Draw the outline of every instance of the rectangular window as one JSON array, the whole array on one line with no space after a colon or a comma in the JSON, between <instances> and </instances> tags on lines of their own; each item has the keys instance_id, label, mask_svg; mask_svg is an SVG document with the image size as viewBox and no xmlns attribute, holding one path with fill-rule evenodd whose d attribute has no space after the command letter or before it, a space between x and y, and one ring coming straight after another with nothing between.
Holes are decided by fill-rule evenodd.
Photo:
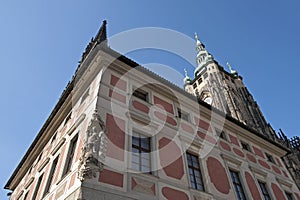
<instances>
[{"instance_id":1,"label":"rectangular window","mask_svg":"<svg viewBox=\"0 0 300 200\"><path fill-rule=\"evenodd\" d=\"M251 149L249 144L245 142L241 141L242 149L246 150L247 151L251 152Z\"/></svg>"},{"instance_id":2,"label":"rectangular window","mask_svg":"<svg viewBox=\"0 0 300 200\"><path fill-rule=\"evenodd\" d=\"M70 172L72 164L73 159L75 152L77 142L78 138L78 133L71 141L69 149L67 156L65 165L63 173L63 177L69 172Z\"/></svg>"},{"instance_id":3,"label":"rectangular window","mask_svg":"<svg viewBox=\"0 0 300 200\"><path fill-rule=\"evenodd\" d=\"M64 127L71 118L72 114L72 113L71 111L67 116L65 120L64 125Z\"/></svg>"},{"instance_id":4,"label":"rectangular window","mask_svg":"<svg viewBox=\"0 0 300 200\"><path fill-rule=\"evenodd\" d=\"M193 85L193 89L196 89L197 87L197 83L194 83Z\"/></svg>"},{"instance_id":5,"label":"rectangular window","mask_svg":"<svg viewBox=\"0 0 300 200\"><path fill-rule=\"evenodd\" d=\"M274 164L275 164L275 160L274 160L273 156L267 153L265 153L266 156L268 161Z\"/></svg>"},{"instance_id":6,"label":"rectangular window","mask_svg":"<svg viewBox=\"0 0 300 200\"><path fill-rule=\"evenodd\" d=\"M202 82L202 78L199 78L198 81L199 86Z\"/></svg>"},{"instance_id":7,"label":"rectangular window","mask_svg":"<svg viewBox=\"0 0 300 200\"><path fill-rule=\"evenodd\" d=\"M268 191L266 184L267 183L261 182L263 181L258 181L262 194L264 198L264 200L271 200L271 198Z\"/></svg>"},{"instance_id":8,"label":"rectangular window","mask_svg":"<svg viewBox=\"0 0 300 200\"><path fill-rule=\"evenodd\" d=\"M29 192L28 190L24 196L24 199L22 200L27 200L27 199Z\"/></svg>"},{"instance_id":9,"label":"rectangular window","mask_svg":"<svg viewBox=\"0 0 300 200\"><path fill-rule=\"evenodd\" d=\"M56 131L52 137L51 141L51 145L56 139L57 133Z\"/></svg>"},{"instance_id":10,"label":"rectangular window","mask_svg":"<svg viewBox=\"0 0 300 200\"><path fill-rule=\"evenodd\" d=\"M199 163L198 157L194 155L187 152L187 154L186 152L188 166L190 179L190 183L192 188L202 191L204 191L204 186L201 171Z\"/></svg>"},{"instance_id":11,"label":"rectangular window","mask_svg":"<svg viewBox=\"0 0 300 200\"><path fill-rule=\"evenodd\" d=\"M145 91L141 89L136 89L135 91L134 89L133 96L134 96L144 101L148 102L149 98L148 100L149 96L148 98L149 95L148 92Z\"/></svg>"},{"instance_id":12,"label":"rectangular window","mask_svg":"<svg viewBox=\"0 0 300 200\"><path fill-rule=\"evenodd\" d=\"M179 108L177 108L178 116L178 118L182 119L186 121L189 121L189 114L188 113L183 111Z\"/></svg>"},{"instance_id":13,"label":"rectangular window","mask_svg":"<svg viewBox=\"0 0 300 200\"><path fill-rule=\"evenodd\" d=\"M40 186L43 178L43 175L44 174L40 175L39 179L38 179L36 187L31 200L35 200L39 191Z\"/></svg>"},{"instance_id":14,"label":"rectangular window","mask_svg":"<svg viewBox=\"0 0 300 200\"><path fill-rule=\"evenodd\" d=\"M242 186L241 179L240 181L239 173L235 171L231 170L229 170L230 172L231 177L233 185L234 185L235 192L238 200L246 200L246 199L243 187Z\"/></svg>"},{"instance_id":15,"label":"rectangular window","mask_svg":"<svg viewBox=\"0 0 300 200\"><path fill-rule=\"evenodd\" d=\"M216 132L217 136L218 136L222 139L227 141L227 137L225 132L218 129L216 129Z\"/></svg>"},{"instance_id":16,"label":"rectangular window","mask_svg":"<svg viewBox=\"0 0 300 200\"><path fill-rule=\"evenodd\" d=\"M288 200L294 200L294 198L292 194L293 193L290 193L286 191L285 192L287 199Z\"/></svg>"},{"instance_id":17,"label":"rectangular window","mask_svg":"<svg viewBox=\"0 0 300 200\"><path fill-rule=\"evenodd\" d=\"M43 152L41 152L38 157L37 162L38 163L41 159Z\"/></svg>"},{"instance_id":18,"label":"rectangular window","mask_svg":"<svg viewBox=\"0 0 300 200\"><path fill-rule=\"evenodd\" d=\"M53 162L49 175L46 185L44 193L43 197L44 196L49 192L51 184L52 184L52 182L56 168L58 162L59 156L57 156Z\"/></svg>"},{"instance_id":19,"label":"rectangular window","mask_svg":"<svg viewBox=\"0 0 300 200\"><path fill-rule=\"evenodd\" d=\"M146 173L152 174L151 169L151 141L150 137L147 137L142 135L138 133L133 133L132 140L132 169Z\"/></svg>"},{"instance_id":20,"label":"rectangular window","mask_svg":"<svg viewBox=\"0 0 300 200\"><path fill-rule=\"evenodd\" d=\"M81 102L82 104L89 95L89 89L87 89L87 90L83 95L81 99Z\"/></svg>"}]
</instances>

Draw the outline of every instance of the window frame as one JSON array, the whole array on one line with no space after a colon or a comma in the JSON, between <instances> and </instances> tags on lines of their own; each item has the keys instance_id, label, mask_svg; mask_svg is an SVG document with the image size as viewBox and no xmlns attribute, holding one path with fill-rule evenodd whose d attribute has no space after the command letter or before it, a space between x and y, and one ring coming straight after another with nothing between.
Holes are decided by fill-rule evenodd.
<instances>
[{"instance_id":1,"label":"window frame","mask_svg":"<svg viewBox=\"0 0 300 200\"><path fill-rule=\"evenodd\" d=\"M178 118L179 118L187 122L190 122L190 114L187 112L182 110L181 108L177 107L177 114ZM186 117L183 117L184 116Z\"/></svg>"},{"instance_id":2,"label":"window frame","mask_svg":"<svg viewBox=\"0 0 300 200\"><path fill-rule=\"evenodd\" d=\"M80 104L82 104L90 95L90 87L88 88L87 89L83 94L81 97Z\"/></svg>"},{"instance_id":3,"label":"window frame","mask_svg":"<svg viewBox=\"0 0 300 200\"><path fill-rule=\"evenodd\" d=\"M53 160L52 164L48 177L45 187L43 197L45 197L50 191L50 189L52 185L53 180L57 167L57 166L59 159L60 155L59 155Z\"/></svg>"},{"instance_id":4,"label":"window frame","mask_svg":"<svg viewBox=\"0 0 300 200\"><path fill-rule=\"evenodd\" d=\"M228 138L226 132L223 130L221 130L217 128L215 128L215 132L218 137L223 140L228 141Z\"/></svg>"},{"instance_id":5,"label":"window frame","mask_svg":"<svg viewBox=\"0 0 300 200\"><path fill-rule=\"evenodd\" d=\"M72 116L72 110L66 117L64 121L64 125L62 126L66 126L67 123L71 120Z\"/></svg>"},{"instance_id":6,"label":"window frame","mask_svg":"<svg viewBox=\"0 0 300 200\"><path fill-rule=\"evenodd\" d=\"M265 151L265 155L268 161L274 164L276 164L275 161L274 157L270 154L266 152Z\"/></svg>"},{"instance_id":7,"label":"window frame","mask_svg":"<svg viewBox=\"0 0 300 200\"><path fill-rule=\"evenodd\" d=\"M259 180L258 179L258 184L263 198L265 199L263 200L272 200L269 190L267 186L267 183L263 181Z\"/></svg>"},{"instance_id":8,"label":"window frame","mask_svg":"<svg viewBox=\"0 0 300 200\"><path fill-rule=\"evenodd\" d=\"M295 199L292 193L287 191L283 191L285 192L285 196L287 197L287 200L295 200Z\"/></svg>"},{"instance_id":9,"label":"window frame","mask_svg":"<svg viewBox=\"0 0 300 200\"><path fill-rule=\"evenodd\" d=\"M43 180L44 173L42 173L39 177L37 183L35 187L35 189L33 194L31 200L35 200L36 199L38 194L40 190L41 184Z\"/></svg>"},{"instance_id":10,"label":"window frame","mask_svg":"<svg viewBox=\"0 0 300 200\"><path fill-rule=\"evenodd\" d=\"M146 134L144 134L139 131L134 130L132 131L131 140L131 156L130 169L141 172L141 173L146 174L154 175L153 168L153 161L151 153L153 149L152 141L152 137ZM149 161L145 167L147 167L150 169L147 171L143 171L142 166L143 166L142 159L143 161L143 157L142 157L144 153L148 154ZM134 162L137 166L139 168L133 167L133 160L134 154L139 154L138 157L138 163ZM147 144L149 148L142 147L142 141L143 139L147 139ZM134 138L137 138L139 144L134 144ZM133 153L134 149L138 150L138 153Z\"/></svg>"},{"instance_id":11,"label":"window frame","mask_svg":"<svg viewBox=\"0 0 300 200\"><path fill-rule=\"evenodd\" d=\"M242 149L247 151L251 153L252 153L252 150L250 144L246 142L241 140L240 143L241 141L241 145Z\"/></svg>"},{"instance_id":12,"label":"window frame","mask_svg":"<svg viewBox=\"0 0 300 200\"><path fill-rule=\"evenodd\" d=\"M132 96L133 96L138 99L143 101L146 102L150 103L150 94L147 90L140 88L133 87L132 92Z\"/></svg>"},{"instance_id":13,"label":"window frame","mask_svg":"<svg viewBox=\"0 0 300 200\"><path fill-rule=\"evenodd\" d=\"M238 200L247 200L245 191L240 174L241 173L236 170L230 168L229 171L231 179L231 183L232 182L235 193L235 197L236 196ZM233 178L233 173L236 176L234 177ZM237 179L237 183L236 181Z\"/></svg>"},{"instance_id":14,"label":"window frame","mask_svg":"<svg viewBox=\"0 0 300 200\"><path fill-rule=\"evenodd\" d=\"M188 174L190 187L196 190L204 192L206 191L203 179L202 171L199 158L197 155L189 151L188 151L184 154L186 154L186 159L188 171ZM196 160L197 166L194 166L193 159L194 157ZM198 177L195 174L195 172L196 170L200 177ZM198 187L199 184L202 187ZM197 177L198 178L199 181L197 181ZM193 180L191 178L192 175ZM190 156L191 160L189 158ZM191 162L188 161L190 160ZM192 171L192 174L191 173Z\"/></svg>"},{"instance_id":15,"label":"window frame","mask_svg":"<svg viewBox=\"0 0 300 200\"><path fill-rule=\"evenodd\" d=\"M73 162L75 156L76 150L78 144L79 134L77 133L70 141L70 146L69 144L68 152L66 157L65 164L63 169L62 178L66 176L71 170Z\"/></svg>"}]
</instances>

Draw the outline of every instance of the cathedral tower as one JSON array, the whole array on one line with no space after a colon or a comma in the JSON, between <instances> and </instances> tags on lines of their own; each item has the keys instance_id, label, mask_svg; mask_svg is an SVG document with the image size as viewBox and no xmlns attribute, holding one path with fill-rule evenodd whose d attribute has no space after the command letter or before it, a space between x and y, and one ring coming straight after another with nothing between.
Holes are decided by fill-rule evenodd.
<instances>
[{"instance_id":1,"label":"cathedral tower","mask_svg":"<svg viewBox=\"0 0 300 200\"><path fill-rule=\"evenodd\" d=\"M274 131L266 121L258 105L244 84L242 78L237 71L233 70L229 63L227 63L230 70L230 72L225 71L223 67L215 61L213 56L207 51L204 44L199 39L197 34L195 34L197 55L196 62L197 60L197 67L194 72L194 79L192 79L186 74L184 81L184 89L188 92L196 96L201 100L220 110L248 126L269 137L274 137Z\"/></svg>"}]
</instances>

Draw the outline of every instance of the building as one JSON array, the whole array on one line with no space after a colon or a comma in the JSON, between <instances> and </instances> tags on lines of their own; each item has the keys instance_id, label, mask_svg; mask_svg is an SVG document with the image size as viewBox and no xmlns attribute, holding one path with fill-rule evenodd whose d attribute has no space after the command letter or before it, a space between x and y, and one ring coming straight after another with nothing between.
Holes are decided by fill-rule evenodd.
<instances>
[{"instance_id":1,"label":"building","mask_svg":"<svg viewBox=\"0 0 300 200\"><path fill-rule=\"evenodd\" d=\"M266 122L257 105L243 84L242 79L235 71L227 72L220 66L206 50L203 44L197 39L197 58L198 66L193 80L186 75L185 82L185 91L162 78L108 47L106 32L106 21L104 21L95 38L92 39L82 56L80 63L71 81L67 86L49 117L8 181L4 188L12 191L10 198L14 200L93 199L171 199L190 200L227 199L300 199L300 192L296 183L296 177L285 163L295 159L291 164L296 171L297 159L291 149L297 149L297 142L292 148L289 141L277 136L273 130Z\"/></svg>"}]
</instances>

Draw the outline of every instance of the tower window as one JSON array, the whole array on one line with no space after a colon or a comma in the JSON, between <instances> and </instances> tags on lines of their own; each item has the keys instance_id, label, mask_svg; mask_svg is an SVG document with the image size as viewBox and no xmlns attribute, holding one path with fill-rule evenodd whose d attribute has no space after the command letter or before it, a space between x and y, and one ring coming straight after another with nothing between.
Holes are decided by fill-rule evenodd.
<instances>
[{"instance_id":1,"label":"tower window","mask_svg":"<svg viewBox=\"0 0 300 200\"><path fill-rule=\"evenodd\" d=\"M205 80L208 76L208 75L206 72L203 76Z\"/></svg>"},{"instance_id":2,"label":"tower window","mask_svg":"<svg viewBox=\"0 0 300 200\"><path fill-rule=\"evenodd\" d=\"M266 156L268 161L274 164L275 164L275 160L274 160L273 156L267 153L265 153Z\"/></svg>"},{"instance_id":3,"label":"tower window","mask_svg":"<svg viewBox=\"0 0 300 200\"><path fill-rule=\"evenodd\" d=\"M258 181L262 194L264 198L264 200L271 200L271 197L270 196L265 182L259 181Z\"/></svg>"},{"instance_id":4,"label":"tower window","mask_svg":"<svg viewBox=\"0 0 300 200\"><path fill-rule=\"evenodd\" d=\"M242 149L246 150L247 151L252 152L249 144L243 141L241 141Z\"/></svg>"},{"instance_id":5,"label":"tower window","mask_svg":"<svg viewBox=\"0 0 300 200\"><path fill-rule=\"evenodd\" d=\"M148 102L149 98L149 96L148 92L145 91L141 89L136 89L135 91L134 89L133 96L134 96L144 101Z\"/></svg>"},{"instance_id":6,"label":"tower window","mask_svg":"<svg viewBox=\"0 0 300 200\"><path fill-rule=\"evenodd\" d=\"M194 83L193 86L194 89L198 88L197 87L197 83Z\"/></svg>"},{"instance_id":7,"label":"tower window","mask_svg":"<svg viewBox=\"0 0 300 200\"><path fill-rule=\"evenodd\" d=\"M199 78L198 81L199 86L203 81L202 82L202 78Z\"/></svg>"},{"instance_id":8,"label":"tower window","mask_svg":"<svg viewBox=\"0 0 300 200\"><path fill-rule=\"evenodd\" d=\"M51 145L56 139L57 133L56 131L52 137L51 141Z\"/></svg>"},{"instance_id":9,"label":"tower window","mask_svg":"<svg viewBox=\"0 0 300 200\"><path fill-rule=\"evenodd\" d=\"M132 140L132 169L139 171L140 171L143 173L147 173L152 174L151 169L151 141L150 137L147 137L138 133L133 133Z\"/></svg>"},{"instance_id":10,"label":"tower window","mask_svg":"<svg viewBox=\"0 0 300 200\"><path fill-rule=\"evenodd\" d=\"M246 200L245 194L244 191L240 178L239 173L230 169L230 173L233 185L234 185L235 192L238 200Z\"/></svg>"},{"instance_id":11,"label":"tower window","mask_svg":"<svg viewBox=\"0 0 300 200\"><path fill-rule=\"evenodd\" d=\"M188 167L189 171L190 183L192 188L202 191L204 191L204 186L201 171L199 163L199 161L198 157L192 154L187 152L186 154L187 158Z\"/></svg>"}]
</instances>

